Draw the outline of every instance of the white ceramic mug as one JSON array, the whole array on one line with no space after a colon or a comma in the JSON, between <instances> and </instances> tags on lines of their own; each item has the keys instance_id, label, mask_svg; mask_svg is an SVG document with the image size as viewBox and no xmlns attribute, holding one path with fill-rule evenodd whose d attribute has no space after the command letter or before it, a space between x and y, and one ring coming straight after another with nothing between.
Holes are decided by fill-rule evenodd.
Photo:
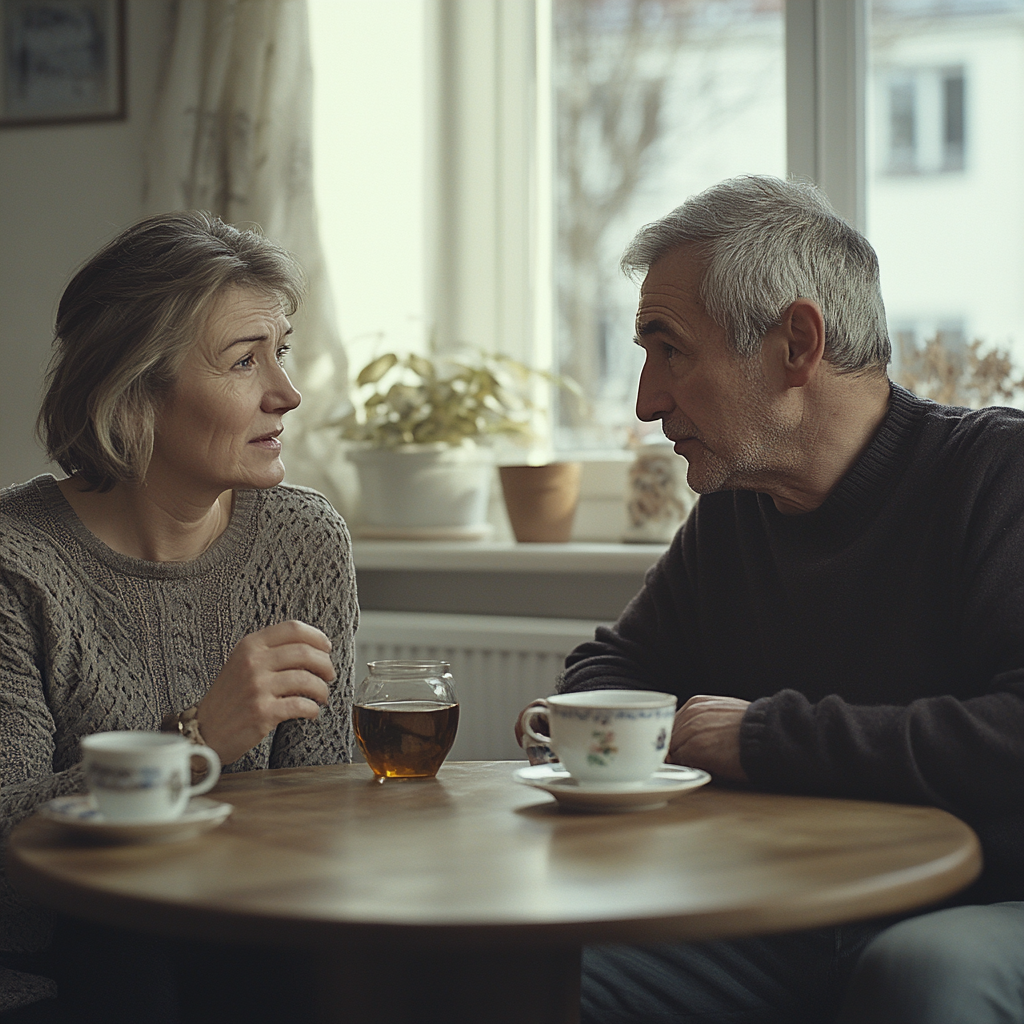
<instances>
[{"instance_id":1,"label":"white ceramic mug","mask_svg":"<svg viewBox=\"0 0 1024 1024\"><path fill-rule=\"evenodd\" d=\"M597 690L551 696L525 709L520 718L523 735L532 745L550 745L570 774L582 784L636 784L648 780L664 761L668 752L677 700L674 695L654 691L632 690ZM540 715L547 715L551 736L536 732L533 722Z\"/></svg>"},{"instance_id":2,"label":"white ceramic mug","mask_svg":"<svg viewBox=\"0 0 1024 1024\"><path fill-rule=\"evenodd\" d=\"M180 735L140 731L115 731L95 734L81 739L85 780L98 809L107 821L171 821L181 816L191 797L209 791L216 783L222 767L218 756L211 748L193 744ZM207 760L209 772L200 783L192 786L190 761L194 755Z\"/></svg>"}]
</instances>

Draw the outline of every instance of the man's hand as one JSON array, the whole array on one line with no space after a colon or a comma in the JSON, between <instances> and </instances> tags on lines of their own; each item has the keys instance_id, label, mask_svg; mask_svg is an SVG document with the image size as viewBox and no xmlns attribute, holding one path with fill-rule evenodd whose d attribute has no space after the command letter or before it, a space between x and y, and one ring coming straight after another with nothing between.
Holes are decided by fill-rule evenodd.
<instances>
[{"instance_id":1,"label":"man's hand","mask_svg":"<svg viewBox=\"0 0 1024 1024\"><path fill-rule=\"evenodd\" d=\"M740 762L740 723L750 702L730 697L706 695L696 695L688 700L675 716L668 758L669 762L704 769L719 778L740 782L749 782Z\"/></svg>"},{"instance_id":2,"label":"man's hand","mask_svg":"<svg viewBox=\"0 0 1024 1024\"><path fill-rule=\"evenodd\" d=\"M527 711L533 708L544 707L544 702L541 698L532 702L520 713L515 725L516 742L523 748L526 753L531 765L550 763L556 763L559 759L553 753L548 745L539 743L531 738L524 746L523 721ZM549 728L548 717L544 715L534 719L534 731L540 730L544 736Z\"/></svg>"},{"instance_id":3,"label":"man's hand","mask_svg":"<svg viewBox=\"0 0 1024 1024\"><path fill-rule=\"evenodd\" d=\"M223 669L198 706L197 715L200 731L206 743L217 752L223 764L230 764L258 743L278 724L289 719L315 719L329 698L328 683L335 679L335 671L329 655L331 644L327 636L315 627L293 620L267 627L243 638L234 648Z\"/></svg>"}]
</instances>

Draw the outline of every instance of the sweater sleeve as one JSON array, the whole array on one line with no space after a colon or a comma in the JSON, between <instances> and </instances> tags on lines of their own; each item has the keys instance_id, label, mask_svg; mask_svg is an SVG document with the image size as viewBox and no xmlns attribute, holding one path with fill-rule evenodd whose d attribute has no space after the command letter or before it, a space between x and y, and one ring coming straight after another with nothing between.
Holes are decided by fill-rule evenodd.
<instances>
[{"instance_id":1,"label":"sweater sleeve","mask_svg":"<svg viewBox=\"0 0 1024 1024\"><path fill-rule=\"evenodd\" d=\"M694 543L692 515L659 561L648 571L643 588L631 601L613 626L597 628L594 640L580 645L566 658L566 670L559 684L559 692L612 688L666 690L675 694L683 701L699 691L703 658L691 579L687 559Z\"/></svg>"},{"instance_id":2,"label":"sweater sleeve","mask_svg":"<svg viewBox=\"0 0 1024 1024\"><path fill-rule=\"evenodd\" d=\"M54 772L55 724L46 700L41 664L44 657L39 618L42 613L42 599L29 584L4 572L0 578L0 702L0 803L4 836L18 822L32 813L38 805L54 797L84 790L80 764L63 772Z\"/></svg>"},{"instance_id":3,"label":"sweater sleeve","mask_svg":"<svg viewBox=\"0 0 1024 1024\"><path fill-rule=\"evenodd\" d=\"M11 830L44 803L56 797L85 790L81 764L62 771L54 771L55 725L47 704L41 665L44 656L41 634L42 599L26 581L5 570L0 575L0 855L4 857ZM45 942L49 920L10 888L5 872L0 872L0 912L3 916L5 944L11 949L34 950Z\"/></svg>"},{"instance_id":4,"label":"sweater sleeve","mask_svg":"<svg viewBox=\"0 0 1024 1024\"><path fill-rule=\"evenodd\" d=\"M317 556L298 566L301 578L292 582L294 592L302 599L293 616L322 630L332 641L331 657L337 675L330 687L329 701L314 721L298 719L282 723L275 732L270 761L271 768L343 763L352 761L353 743L351 713L354 685L355 634L359 619L355 575L349 534L345 523L325 498L315 494L314 517L307 527L316 541L306 549Z\"/></svg>"}]
</instances>

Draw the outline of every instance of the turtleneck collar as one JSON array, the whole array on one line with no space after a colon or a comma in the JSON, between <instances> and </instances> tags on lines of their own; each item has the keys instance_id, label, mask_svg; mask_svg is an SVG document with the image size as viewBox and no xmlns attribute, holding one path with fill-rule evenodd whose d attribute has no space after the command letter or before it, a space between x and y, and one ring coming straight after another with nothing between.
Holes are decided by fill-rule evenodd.
<instances>
[{"instance_id":1,"label":"turtleneck collar","mask_svg":"<svg viewBox=\"0 0 1024 1024\"><path fill-rule=\"evenodd\" d=\"M876 433L853 466L819 507L811 512L795 515L785 515L779 512L768 495L758 494L757 499L762 512L774 529L832 531L844 531L867 519L881 503L900 474L912 448L912 442L925 411L934 403L918 398L898 384L890 382L890 395L887 413Z\"/></svg>"}]
</instances>

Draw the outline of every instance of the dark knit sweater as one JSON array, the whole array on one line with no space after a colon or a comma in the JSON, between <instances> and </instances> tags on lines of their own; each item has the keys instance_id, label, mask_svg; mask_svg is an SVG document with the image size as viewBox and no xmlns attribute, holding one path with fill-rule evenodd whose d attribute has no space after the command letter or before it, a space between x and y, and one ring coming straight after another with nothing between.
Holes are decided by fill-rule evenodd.
<instances>
[{"instance_id":1,"label":"dark knit sweater","mask_svg":"<svg viewBox=\"0 0 1024 1024\"><path fill-rule=\"evenodd\" d=\"M337 674L328 704L316 720L286 721L225 770L230 771L348 762L352 755L350 712L353 683L354 635L358 622L354 573L347 527L325 498L309 489L283 486L263 491L237 491L229 527L202 556L190 562L150 562L115 553L84 527L50 475L0 491L0 853L10 829L50 798L84 790L79 738L92 732L127 729L158 730L163 715L199 703L240 639L267 626L293 618L321 628L333 641L331 655ZM35 950L47 940L48 918L11 892L0 868L0 950Z\"/></svg>"},{"instance_id":2,"label":"dark knit sweater","mask_svg":"<svg viewBox=\"0 0 1024 1024\"><path fill-rule=\"evenodd\" d=\"M946 809L973 826L981 839L986 865L983 877L963 898L981 901L1024 898L1024 413L1008 409L965 410L934 405L893 386L887 419L856 464L817 511L783 516L769 497L749 491L705 495L614 627L603 629L569 656L562 690L636 686L675 693L682 701L697 693L729 695L753 702L741 724L741 761L753 785L764 790L925 804Z\"/></svg>"}]
</instances>

